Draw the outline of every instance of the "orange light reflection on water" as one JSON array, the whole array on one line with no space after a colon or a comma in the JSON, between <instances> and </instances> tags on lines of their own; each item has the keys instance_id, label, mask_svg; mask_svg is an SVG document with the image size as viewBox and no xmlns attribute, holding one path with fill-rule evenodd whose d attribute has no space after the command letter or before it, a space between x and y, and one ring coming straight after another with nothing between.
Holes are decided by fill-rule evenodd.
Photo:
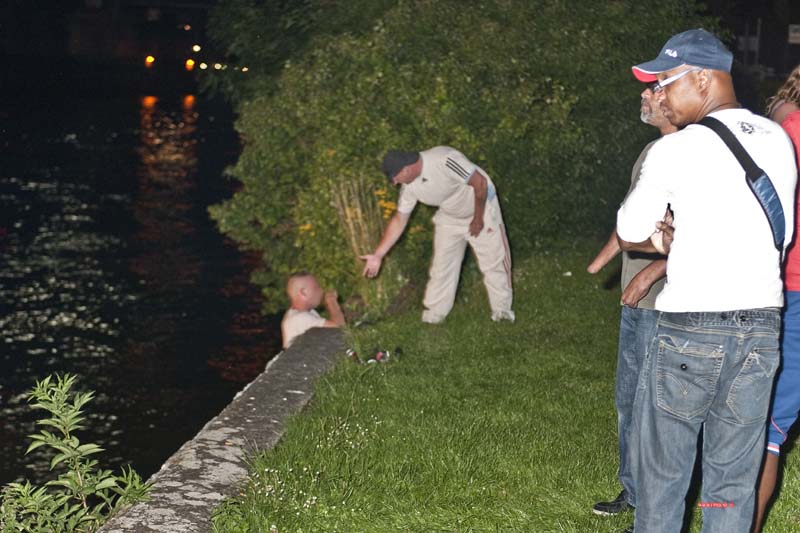
<instances>
[{"instance_id":1,"label":"orange light reflection on water","mask_svg":"<svg viewBox=\"0 0 800 533\"><path fill-rule=\"evenodd\" d=\"M200 139L198 103L195 94L184 94L173 104L165 97L161 102L155 95L141 98L137 171L138 187L133 199L132 209L138 228L134 240L139 243L146 243L141 252L130 259L129 267L147 287L149 296L154 299L209 282L209 261L203 248L194 244L202 235L194 221L193 211L206 206L198 204L198 145ZM207 362L224 380L237 383L248 383L262 370L270 354L264 352L264 345L273 345L278 323L267 323L260 312L259 290L249 283L250 274L261 262L260 254L242 254L240 271L220 281L220 291L225 299L241 299L249 302L248 307L236 313L226 325L227 342L210 350ZM141 317L141 327L150 334L129 346L129 351L140 359L138 365L159 365L151 354L165 354L163 347L156 349L154 344L178 331L180 317L160 315L151 317Z\"/></svg>"},{"instance_id":2,"label":"orange light reflection on water","mask_svg":"<svg viewBox=\"0 0 800 533\"><path fill-rule=\"evenodd\" d=\"M150 96L144 96L141 101L143 108L148 109L153 109L158 102L158 98L155 96L148 95Z\"/></svg>"},{"instance_id":3,"label":"orange light reflection on water","mask_svg":"<svg viewBox=\"0 0 800 533\"><path fill-rule=\"evenodd\" d=\"M193 255L193 249L179 244L186 241L196 231L189 212L195 207L192 192L196 185L195 180L197 169L196 139L197 133L197 114L186 109L178 112L162 109L156 96L146 96L141 99L139 145L137 149L140 159L137 174L139 180L138 193L134 198L133 213L139 225L137 241L151 243L147 248L149 252L132 259L131 269L139 275L148 285L156 287L167 287L179 280L185 283L193 283L200 274L202 258Z\"/></svg>"}]
</instances>

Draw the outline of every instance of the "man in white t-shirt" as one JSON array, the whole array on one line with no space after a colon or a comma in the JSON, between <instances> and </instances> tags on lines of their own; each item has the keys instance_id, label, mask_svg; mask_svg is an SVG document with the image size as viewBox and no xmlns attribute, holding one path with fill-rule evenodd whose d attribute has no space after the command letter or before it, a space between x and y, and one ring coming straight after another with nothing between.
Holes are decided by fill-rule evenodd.
<instances>
[{"instance_id":1,"label":"man in white t-shirt","mask_svg":"<svg viewBox=\"0 0 800 533\"><path fill-rule=\"evenodd\" d=\"M287 294L290 300L290 307L286 312L282 320L281 326L284 349L289 347L297 337L314 327L342 327L345 323L345 318L337 300L338 296L336 291L323 291L315 277L307 272L299 272L291 276L287 282ZM330 318L326 319L315 310L322 303L323 299Z\"/></svg>"},{"instance_id":2,"label":"man in white t-shirt","mask_svg":"<svg viewBox=\"0 0 800 533\"><path fill-rule=\"evenodd\" d=\"M639 182L618 211L617 230L622 248L668 253L667 283L655 302L660 312L656 334L641 371L635 399L633 435L637 461L633 468L637 491L634 531L652 533L681 530L686 496L696 456L698 437L702 434L702 492L703 532L747 532L751 528L756 482L763 450L765 422L774 375L779 363L778 340L783 299L780 273L781 250L776 249L767 216L747 184L744 170L716 132L696 122L711 115L727 126L773 183L784 212L786 232L782 250L792 241L794 191L797 179L791 142L778 125L738 106L730 74L732 55L711 33L698 28L670 37L655 60L632 67L637 80L652 83L666 118L683 130L657 140L644 161ZM668 203L675 215L671 229L660 222Z\"/></svg>"},{"instance_id":3,"label":"man in white t-shirt","mask_svg":"<svg viewBox=\"0 0 800 533\"><path fill-rule=\"evenodd\" d=\"M512 308L511 259L505 229L495 188L487 173L454 148L439 146L420 152L388 151L383 160L383 170L390 182L401 187L397 210L388 224L379 244L373 253L361 256L365 262L364 275L371 278L378 274L383 258L401 236L417 201L438 208L433 220L435 225L434 248L424 299L423 323L440 323L446 318L454 303L462 263L467 243L472 248L483 276L494 321L516 319Z\"/></svg>"}]
</instances>

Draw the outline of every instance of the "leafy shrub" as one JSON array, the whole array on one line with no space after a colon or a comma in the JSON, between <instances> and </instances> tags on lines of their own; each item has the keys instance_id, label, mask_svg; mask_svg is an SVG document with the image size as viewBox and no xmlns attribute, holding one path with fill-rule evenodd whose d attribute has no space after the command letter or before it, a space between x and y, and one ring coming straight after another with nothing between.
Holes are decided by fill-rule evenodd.
<instances>
[{"instance_id":1,"label":"leafy shrub","mask_svg":"<svg viewBox=\"0 0 800 533\"><path fill-rule=\"evenodd\" d=\"M49 481L39 488L29 482L8 484L3 489L0 504L0 529L4 532L94 532L121 508L146 498L149 488L132 468L123 469L120 475L98 468L98 462L89 457L104 450L93 443L81 444L75 432L83 427L83 408L93 397L93 392L77 393L70 392L75 380L75 375L66 374L53 380L50 376L37 383L28 396L33 408L46 411L51 415L36 422L39 426L51 427L53 431L43 430L31 436L32 441L26 453L41 447L48 449L53 454L50 463L51 471L59 467L63 470L55 480Z\"/></svg>"},{"instance_id":2,"label":"leafy shrub","mask_svg":"<svg viewBox=\"0 0 800 533\"><path fill-rule=\"evenodd\" d=\"M419 277L430 250L430 210L418 209L411 221L412 228L389 257L378 285L363 280L357 254L369 252L384 228L382 218L363 215L360 241L353 241L342 206L371 201L390 207L394 194L380 196L387 187L379 171L381 155L390 147L422 150L440 144L455 146L488 171L497 185L514 254L520 258L536 250L590 232L606 232L612 224L614 209L627 186L630 166L643 145L656 133L638 122L639 87L629 72L633 63L653 57L669 34L700 24L693 0L622 2L495 1L468 3L454 0L387 2L366 11L374 17L347 18L341 11L359 12L368 0L312 4L294 55L284 50L281 70L254 75L273 84L248 81L251 95L240 102L237 126L246 144L230 174L244 185L230 200L210 210L222 230L247 247L263 252L264 269L254 276L267 297L269 310L280 308L285 277L297 268L310 270L345 295L360 294L369 306L381 307L406 280ZM341 202L342 183L358 183L349 201ZM216 22L236 23L223 15ZM362 203L361 213L374 211Z\"/></svg>"}]
</instances>

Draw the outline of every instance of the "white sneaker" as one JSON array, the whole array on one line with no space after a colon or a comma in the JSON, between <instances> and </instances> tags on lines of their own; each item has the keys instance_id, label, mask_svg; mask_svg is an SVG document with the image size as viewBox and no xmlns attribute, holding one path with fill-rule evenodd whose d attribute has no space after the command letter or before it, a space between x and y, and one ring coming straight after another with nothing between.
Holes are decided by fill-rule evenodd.
<instances>
[{"instance_id":1,"label":"white sneaker","mask_svg":"<svg viewBox=\"0 0 800 533\"><path fill-rule=\"evenodd\" d=\"M434 314L427 310L422 313L422 322L430 324L438 324L444 321L445 317Z\"/></svg>"},{"instance_id":2,"label":"white sneaker","mask_svg":"<svg viewBox=\"0 0 800 533\"><path fill-rule=\"evenodd\" d=\"M508 320L511 322L515 322L515 313L511 310L506 310L502 311L497 311L493 312L491 317L492 321L497 322L501 320Z\"/></svg>"}]
</instances>

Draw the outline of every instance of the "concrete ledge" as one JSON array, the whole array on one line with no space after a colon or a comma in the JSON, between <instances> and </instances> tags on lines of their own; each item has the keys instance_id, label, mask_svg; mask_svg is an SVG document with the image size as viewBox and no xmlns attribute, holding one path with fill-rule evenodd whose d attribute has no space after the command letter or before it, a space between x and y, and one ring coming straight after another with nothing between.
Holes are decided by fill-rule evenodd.
<instances>
[{"instance_id":1,"label":"concrete ledge","mask_svg":"<svg viewBox=\"0 0 800 533\"><path fill-rule=\"evenodd\" d=\"M291 348L277 355L254 381L247 385L221 413L206 424L196 437L182 446L150 479L154 483L149 502L134 505L107 523L100 532L148 532L171 533L206 532L211 530L210 521L211 512L222 499L236 493L238 483L248 475L244 459L257 450L269 449L277 443L283 433L287 417L299 411L311 398L315 379L330 369L344 349L343 335L339 329L315 328L298 338Z\"/></svg>"}]
</instances>

